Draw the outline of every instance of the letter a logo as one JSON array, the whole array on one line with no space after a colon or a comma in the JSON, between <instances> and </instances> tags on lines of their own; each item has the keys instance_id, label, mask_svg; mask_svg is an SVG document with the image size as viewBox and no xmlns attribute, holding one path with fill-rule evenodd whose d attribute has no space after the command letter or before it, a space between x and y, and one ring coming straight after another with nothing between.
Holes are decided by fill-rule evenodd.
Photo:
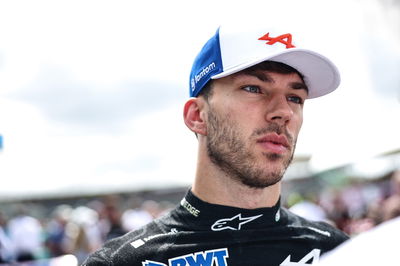
<instances>
[{"instance_id":1,"label":"letter a logo","mask_svg":"<svg viewBox=\"0 0 400 266\"><path fill-rule=\"evenodd\" d=\"M285 45L287 49L290 48L295 48L295 47L292 43L292 35L288 33L275 37L271 37L270 38L269 33L266 34L258 39L259 40L263 40L268 42L266 44L270 45L274 45L277 42L279 42Z\"/></svg>"},{"instance_id":2,"label":"letter a logo","mask_svg":"<svg viewBox=\"0 0 400 266\"><path fill-rule=\"evenodd\" d=\"M297 262L292 262L291 259L291 255L290 255L279 265L282 266L302 266L313 265L317 265L319 261L321 250L319 249L314 249L310 252L299 261Z\"/></svg>"}]
</instances>

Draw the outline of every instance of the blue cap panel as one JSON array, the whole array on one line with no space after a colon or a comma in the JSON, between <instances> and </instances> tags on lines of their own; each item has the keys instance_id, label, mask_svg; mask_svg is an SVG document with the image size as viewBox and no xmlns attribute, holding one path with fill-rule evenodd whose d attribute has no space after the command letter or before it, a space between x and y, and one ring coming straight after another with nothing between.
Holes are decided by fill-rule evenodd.
<instances>
[{"instance_id":1,"label":"blue cap panel","mask_svg":"<svg viewBox=\"0 0 400 266\"><path fill-rule=\"evenodd\" d=\"M192 68L190 76L190 97L196 97L205 85L211 78L213 76L222 72L223 70L221 55L219 37L219 28L216 33L204 46L200 52L195 59Z\"/></svg>"}]
</instances>

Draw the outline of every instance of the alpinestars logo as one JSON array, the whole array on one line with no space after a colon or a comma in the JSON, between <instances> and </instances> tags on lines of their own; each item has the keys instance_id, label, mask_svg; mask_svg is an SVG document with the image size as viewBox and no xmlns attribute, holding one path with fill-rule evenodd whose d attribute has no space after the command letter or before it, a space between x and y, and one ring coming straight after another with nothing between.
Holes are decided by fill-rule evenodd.
<instances>
[{"instance_id":1,"label":"alpinestars logo","mask_svg":"<svg viewBox=\"0 0 400 266\"><path fill-rule=\"evenodd\" d=\"M291 259L291 255L290 255L279 265L282 266L302 266L313 265L317 265L319 261L321 249L314 249L306 255L300 260L297 262L292 262Z\"/></svg>"},{"instance_id":2,"label":"alpinestars logo","mask_svg":"<svg viewBox=\"0 0 400 266\"><path fill-rule=\"evenodd\" d=\"M228 265L226 260L229 256L228 251L225 247L221 249L209 250L192 254L189 254L178 257L172 258L168 260L168 264L152 261L147 260L142 262L142 266L226 266Z\"/></svg>"},{"instance_id":3,"label":"alpinestars logo","mask_svg":"<svg viewBox=\"0 0 400 266\"><path fill-rule=\"evenodd\" d=\"M212 231L232 230L240 230L242 226L243 225L252 221L262 216L262 214L256 216L248 217L242 217L240 212L239 214L231 218L226 218L218 220L211 226Z\"/></svg>"}]
</instances>

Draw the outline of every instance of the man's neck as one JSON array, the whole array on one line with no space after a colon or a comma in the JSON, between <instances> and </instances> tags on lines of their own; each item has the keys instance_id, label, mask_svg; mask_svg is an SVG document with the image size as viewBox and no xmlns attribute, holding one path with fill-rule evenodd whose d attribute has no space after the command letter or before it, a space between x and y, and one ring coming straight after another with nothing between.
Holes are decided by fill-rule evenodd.
<instances>
[{"instance_id":1,"label":"man's neck","mask_svg":"<svg viewBox=\"0 0 400 266\"><path fill-rule=\"evenodd\" d=\"M278 202L280 194L281 188L280 182L265 188L252 188L228 176L217 168L209 164L202 165L199 163L194 183L192 187L192 192L202 200L209 203L235 207L248 209L252 209L266 207L272 207Z\"/></svg>"}]
</instances>

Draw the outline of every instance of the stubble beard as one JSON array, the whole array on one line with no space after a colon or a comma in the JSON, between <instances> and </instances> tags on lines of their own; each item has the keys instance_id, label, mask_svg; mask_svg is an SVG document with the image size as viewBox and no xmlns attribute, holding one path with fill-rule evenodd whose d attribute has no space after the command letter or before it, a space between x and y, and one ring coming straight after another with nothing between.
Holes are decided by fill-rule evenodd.
<instances>
[{"instance_id":1,"label":"stubble beard","mask_svg":"<svg viewBox=\"0 0 400 266\"><path fill-rule=\"evenodd\" d=\"M273 185L279 182L282 178L287 168L292 160L295 146L295 142L291 136L284 130L276 124L271 124L264 128L257 129L253 132L252 137L260 136L269 132L275 132L279 134L283 133L288 139L289 143L293 143L293 148L290 156L274 153L262 153L265 159L262 165L257 165L257 161L254 155L245 144L245 137L239 132L238 127L234 123L230 121L229 116L224 118L219 118L211 108L208 114L207 143L207 152L211 161L231 178L251 188L265 188ZM281 161L282 166L280 169L268 170L267 163Z\"/></svg>"}]
</instances>

